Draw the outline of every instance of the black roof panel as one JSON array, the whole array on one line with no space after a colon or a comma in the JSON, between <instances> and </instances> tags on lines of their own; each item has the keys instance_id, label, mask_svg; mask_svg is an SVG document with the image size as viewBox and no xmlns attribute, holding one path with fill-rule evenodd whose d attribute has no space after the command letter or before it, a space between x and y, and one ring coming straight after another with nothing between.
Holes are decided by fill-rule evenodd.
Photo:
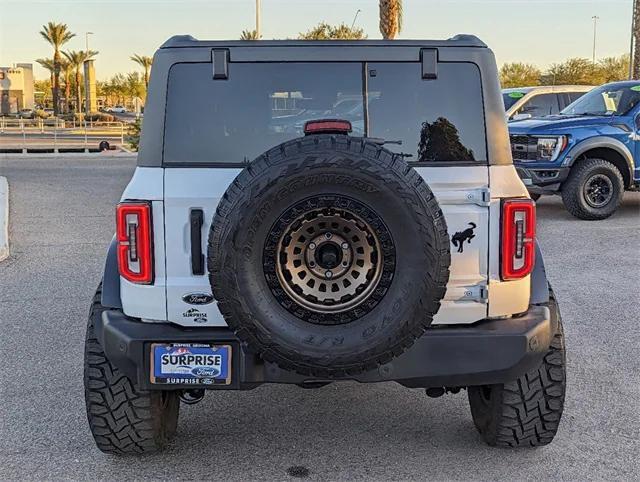
<instances>
[{"instance_id":1,"label":"black roof panel","mask_svg":"<svg viewBox=\"0 0 640 482\"><path fill-rule=\"evenodd\" d=\"M488 47L479 38L473 35L459 34L447 40L323 40L319 41L301 40L257 40L253 41L231 40L198 40L190 35L176 35L164 42L160 48L164 49L168 48L221 47L244 47L249 46L264 47L305 46L309 47L328 46L373 46L377 47L388 46L416 46L429 48L444 47Z\"/></svg>"}]
</instances>

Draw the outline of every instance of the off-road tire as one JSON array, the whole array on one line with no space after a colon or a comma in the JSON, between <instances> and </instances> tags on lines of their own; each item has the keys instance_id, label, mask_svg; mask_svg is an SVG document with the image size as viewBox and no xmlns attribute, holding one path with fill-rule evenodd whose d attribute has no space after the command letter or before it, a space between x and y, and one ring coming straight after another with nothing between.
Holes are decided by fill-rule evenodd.
<instances>
[{"instance_id":1,"label":"off-road tire","mask_svg":"<svg viewBox=\"0 0 640 482\"><path fill-rule=\"evenodd\" d=\"M208 266L213 294L227 323L252 352L284 369L315 377L335 378L374 369L398 356L425 332L439 308L449 276L450 252L446 223L435 197L421 176L401 158L380 146L361 138L342 135L314 135L286 142L255 159L240 173L227 190L219 203L209 235ZM275 275L270 273L279 258L271 259L270 243L283 238L279 230L284 216L301 206L299 212L304 213L308 205L325 207L325 203L337 202L334 198L378 217L376 223L379 229L385 229L386 244L393 244L395 255L383 255L385 270L388 261L393 264L391 274L382 273L386 291L376 289L370 298L378 297L373 304L369 299L347 313L311 313L290 301Z\"/></svg>"},{"instance_id":2,"label":"off-road tire","mask_svg":"<svg viewBox=\"0 0 640 482\"><path fill-rule=\"evenodd\" d=\"M548 351L540 365L514 381L503 384L468 387L468 395L472 417L475 425L485 442L490 446L513 447L534 447L549 444L557 433L563 410L566 386L566 378L565 367L566 363L563 325L556 300L551 292L549 306L551 313L552 325L557 327Z\"/></svg>"},{"instance_id":3,"label":"off-road tire","mask_svg":"<svg viewBox=\"0 0 640 482\"><path fill-rule=\"evenodd\" d=\"M101 285L95 295L90 308L85 342L84 379L86 409L90 430L99 449L103 452L118 455L151 453L163 449L176 432L179 412L179 400L177 392L165 391L152 392L139 390L127 377L108 361L94 333L94 321L100 317L104 309L101 303Z\"/></svg>"},{"instance_id":4,"label":"off-road tire","mask_svg":"<svg viewBox=\"0 0 640 482\"><path fill-rule=\"evenodd\" d=\"M616 166L610 162L602 159L589 158L584 160L573 166L567 180L561 187L562 199L566 209L575 217L585 220L601 220L607 218L613 214L621 203L624 192L624 183L622 175ZM601 207L595 207L589 204L584 193L585 183L598 174L604 175L610 180L613 192L610 200Z\"/></svg>"}]
</instances>

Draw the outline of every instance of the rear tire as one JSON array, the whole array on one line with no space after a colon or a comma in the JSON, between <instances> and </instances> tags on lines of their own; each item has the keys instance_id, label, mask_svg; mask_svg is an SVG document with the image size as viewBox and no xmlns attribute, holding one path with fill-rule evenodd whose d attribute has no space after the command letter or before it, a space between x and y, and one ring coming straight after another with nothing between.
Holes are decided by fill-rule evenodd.
<instances>
[{"instance_id":1,"label":"rear tire","mask_svg":"<svg viewBox=\"0 0 640 482\"><path fill-rule=\"evenodd\" d=\"M567 210L575 217L586 220L599 220L607 218L615 212L621 202L624 191L624 182L620 172L611 162L601 159L587 159L571 169L568 179L562 187L562 199Z\"/></svg>"},{"instance_id":2,"label":"rear tire","mask_svg":"<svg viewBox=\"0 0 640 482\"><path fill-rule=\"evenodd\" d=\"M563 326L557 303L551 291L549 305L553 324L557 327L548 351L540 365L514 381L503 384L468 387L468 396L473 420L477 429L486 443L491 446L512 447L533 447L546 445L552 441L557 432L563 410L566 387L566 361Z\"/></svg>"},{"instance_id":3,"label":"rear tire","mask_svg":"<svg viewBox=\"0 0 640 482\"><path fill-rule=\"evenodd\" d=\"M163 448L176 432L179 412L179 404L178 391L141 391L122 373L108 361L94 333L94 323L105 309L100 303L102 289L100 285L95 295L90 310L85 343L84 378L86 408L89 425L97 446L103 452L117 455L151 453Z\"/></svg>"}]
</instances>

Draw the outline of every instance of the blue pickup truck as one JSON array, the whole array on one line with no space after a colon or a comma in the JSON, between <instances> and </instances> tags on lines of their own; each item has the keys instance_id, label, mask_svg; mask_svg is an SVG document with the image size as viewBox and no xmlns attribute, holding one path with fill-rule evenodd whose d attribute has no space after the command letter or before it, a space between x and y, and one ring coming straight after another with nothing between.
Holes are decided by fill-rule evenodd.
<instances>
[{"instance_id":1,"label":"blue pickup truck","mask_svg":"<svg viewBox=\"0 0 640 482\"><path fill-rule=\"evenodd\" d=\"M640 81L625 81L606 84L592 90L568 106L557 115L534 119L511 122L509 126L512 154L518 173L534 198L544 194L561 194L565 206L569 212L580 219L597 220L611 216L620 204L625 190L640 190L640 166L634 161L640 157Z\"/></svg>"}]
</instances>

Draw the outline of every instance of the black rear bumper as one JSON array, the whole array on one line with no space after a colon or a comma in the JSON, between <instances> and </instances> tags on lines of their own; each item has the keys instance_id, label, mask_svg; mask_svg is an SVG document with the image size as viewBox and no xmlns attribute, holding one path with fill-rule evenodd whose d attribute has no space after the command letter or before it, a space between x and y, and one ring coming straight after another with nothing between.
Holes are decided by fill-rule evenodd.
<instances>
[{"instance_id":1,"label":"black rear bumper","mask_svg":"<svg viewBox=\"0 0 640 482\"><path fill-rule=\"evenodd\" d=\"M231 385L205 387L212 389L251 389L264 383L281 383L298 384L349 379L364 382L395 381L409 387L460 387L474 385L501 383L515 379L538 364L548 349L554 329L547 306L532 306L526 314L516 318L482 321L469 326L432 327L404 353L387 364L355 376L328 380L311 378L282 369L247 351L235 335L227 328L185 328L165 323L149 323L130 318L118 310L106 310L94 329L108 359L141 388L146 389L185 388L180 386L152 385L150 381L150 344L160 342L230 344L233 348Z\"/></svg>"}]
</instances>

